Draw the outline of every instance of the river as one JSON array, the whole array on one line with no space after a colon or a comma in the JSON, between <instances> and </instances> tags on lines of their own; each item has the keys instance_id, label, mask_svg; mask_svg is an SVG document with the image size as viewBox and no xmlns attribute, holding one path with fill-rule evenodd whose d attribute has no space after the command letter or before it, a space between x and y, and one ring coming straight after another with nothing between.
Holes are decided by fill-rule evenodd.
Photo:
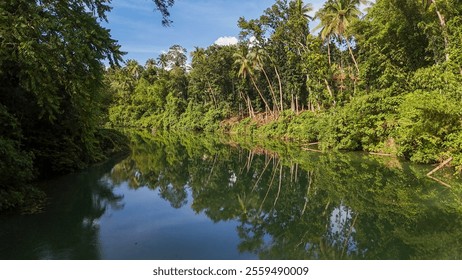
<instances>
[{"instance_id":1,"label":"river","mask_svg":"<svg viewBox=\"0 0 462 280\"><path fill-rule=\"evenodd\" d=\"M156 135L136 133L131 136L132 153L126 157L113 159L77 173L40 183L50 197L43 211L37 214L0 216L0 259L102 259L145 260L154 259L349 259L462 259L462 207L461 198L462 180L439 171L440 175L451 187L445 186L425 176L431 166L414 165L394 158L374 156L362 153L320 153L303 150L296 146L279 143L260 145L201 135L182 136L163 133Z\"/></svg>"}]
</instances>

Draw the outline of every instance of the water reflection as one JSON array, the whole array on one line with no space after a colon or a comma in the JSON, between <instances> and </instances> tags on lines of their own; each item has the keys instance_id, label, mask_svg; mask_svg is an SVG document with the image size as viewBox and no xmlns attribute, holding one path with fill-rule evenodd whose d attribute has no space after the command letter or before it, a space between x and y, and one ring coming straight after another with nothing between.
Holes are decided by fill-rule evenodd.
<instances>
[{"instance_id":1,"label":"water reflection","mask_svg":"<svg viewBox=\"0 0 462 280\"><path fill-rule=\"evenodd\" d=\"M310 153L293 146L276 143L255 144L237 139L232 141L209 136L134 133L132 137L132 154L118 163L109 162L80 174L71 175L52 182L48 189L52 190L50 206L45 213L31 216L3 217L0 226L0 247L0 258L7 259L236 259L240 258L283 259L460 259L462 251L462 224L461 183L455 179L451 184L453 188L449 189L424 176L427 167L412 165L390 158L375 158L368 155L353 153Z\"/></svg>"},{"instance_id":2,"label":"water reflection","mask_svg":"<svg viewBox=\"0 0 462 280\"><path fill-rule=\"evenodd\" d=\"M458 194L424 177L420 167L402 163L394 159L376 159L365 155L300 153L300 149L284 146L271 152L261 148L250 150L226 145L216 139L200 137L176 137L171 135L143 136L137 135L134 139L132 156L115 167L111 176L129 179L133 188L146 187L159 190L160 196L176 208L186 205L188 197L185 190L190 190L193 198L191 208L197 213L205 213L213 222L237 220L237 232L240 240L237 250L254 254L264 259L459 259L462 251L458 241L462 237L461 206Z\"/></svg>"},{"instance_id":3,"label":"water reflection","mask_svg":"<svg viewBox=\"0 0 462 280\"><path fill-rule=\"evenodd\" d=\"M50 196L50 200L46 212L34 215L0 217L0 259L97 259L101 258L99 246L99 220L109 208L118 209L123 209L123 196L114 194L114 186L101 179L102 174L108 173L118 160L115 159L78 174L73 174L54 180L45 183Z\"/></svg>"}]
</instances>

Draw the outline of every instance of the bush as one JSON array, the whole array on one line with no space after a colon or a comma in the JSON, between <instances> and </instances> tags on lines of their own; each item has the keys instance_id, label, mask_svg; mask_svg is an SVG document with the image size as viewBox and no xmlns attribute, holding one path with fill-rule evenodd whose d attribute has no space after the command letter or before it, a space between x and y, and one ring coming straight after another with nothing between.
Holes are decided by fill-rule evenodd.
<instances>
[{"instance_id":1,"label":"bush","mask_svg":"<svg viewBox=\"0 0 462 280\"><path fill-rule=\"evenodd\" d=\"M446 140L445 147L447 150L448 156L452 156L453 157L452 166L453 164L458 172L462 172L462 130L459 131L451 134L446 137Z\"/></svg>"},{"instance_id":2,"label":"bush","mask_svg":"<svg viewBox=\"0 0 462 280\"><path fill-rule=\"evenodd\" d=\"M396 137L399 147L399 153L415 162L428 163L439 161L447 153L448 145L447 141L451 141L454 147L458 145L458 134L461 130L461 107L457 102L446 96L434 91L430 92L425 92L418 90L407 95L399 109L399 119L398 128L396 132Z\"/></svg>"},{"instance_id":3,"label":"bush","mask_svg":"<svg viewBox=\"0 0 462 280\"><path fill-rule=\"evenodd\" d=\"M329 148L351 150L364 150L371 151L392 152L392 149L386 144L390 142L390 136L395 127L397 111L401 98L393 96L391 92L387 91L382 91L374 93L356 97L342 107L332 109L319 120L319 138L323 149Z\"/></svg>"},{"instance_id":4,"label":"bush","mask_svg":"<svg viewBox=\"0 0 462 280\"><path fill-rule=\"evenodd\" d=\"M43 193L37 189L33 188L30 183L34 178L33 157L32 153L21 150L21 144L22 134L19 126L19 122L11 115L7 112L6 108L0 105L0 211L14 208L23 207L30 200L35 197L42 197Z\"/></svg>"},{"instance_id":5,"label":"bush","mask_svg":"<svg viewBox=\"0 0 462 280\"><path fill-rule=\"evenodd\" d=\"M290 139L297 140L301 141L314 142L318 140L319 130L319 121L323 116L310 111L305 111L299 115L290 122L288 123L287 130L285 136Z\"/></svg>"}]
</instances>

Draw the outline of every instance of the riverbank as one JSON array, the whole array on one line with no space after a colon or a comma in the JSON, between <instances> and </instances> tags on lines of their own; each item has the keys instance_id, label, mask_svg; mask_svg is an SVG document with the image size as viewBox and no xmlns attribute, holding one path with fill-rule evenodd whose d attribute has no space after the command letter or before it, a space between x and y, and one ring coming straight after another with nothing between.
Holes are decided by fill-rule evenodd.
<instances>
[{"instance_id":1,"label":"riverbank","mask_svg":"<svg viewBox=\"0 0 462 280\"><path fill-rule=\"evenodd\" d=\"M401 96L394 96L387 93L380 93L358 96L342 106L333 107L325 110L311 111L306 110L297 112L286 110L276 116L269 113L257 113L252 117L241 117L230 114L223 109L200 107L189 107L183 114L172 114L165 112L144 116L140 118L126 118L122 123L113 118L113 125L142 128L154 131L165 130L223 133L261 139L286 141L304 144L317 143L319 150L324 151L330 150L361 151L377 154L399 157L415 163L438 164L452 158L450 163L454 171L460 173L462 169L462 128L459 115L460 108L451 103L449 99L434 97L427 93L420 92ZM124 115L129 115L129 107Z\"/></svg>"},{"instance_id":2,"label":"riverbank","mask_svg":"<svg viewBox=\"0 0 462 280\"><path fill-rule=\"evenodd\" d=\"M101 128L94 133L94 142L92 142L92 147L91 154L72 154L68 152L69 147L54 147L57 149L47 152L34 150L26 152L22 150L19 154L14 145L5 145L1 151L2 157L4 161L0 167L0 213L11 212L18 212L24 214L38 213L44 207L47 197L43 190L37 187L37 183L42 180L81 170L104 161L119 154L129 152L129 141L127 137L117 130Z\"/></svg>"},{"instance_id":3,"label":"riverbank","mask_svg":"<svg viewBox=\"0 0 462 280\"><path fill-rule=\"evenodd\" d=\"M345 106L319 112L304 111L297 114L289 110L284 112L277 118L269 119L265 122L264 117L255 118L246 118L231 122L226 120L221 123L221 129L227 133L252 137L262 139L275 139L296 142L302 144L316 143L320 151L334 150L359 151L402 158L415 163L432 164L440 164L452 158L450 164L455 172L460 173L462 169L462 130L460 125L455 125L460 121L457 114L451 117L451 106L446 107L448 111L441 107L428 106L424 107L420 103L413 104L408 101L401 101L397 102L395 98L387 98L381 99L377 96L365 96L354 99Z\"/></svg>"}]
</instances>

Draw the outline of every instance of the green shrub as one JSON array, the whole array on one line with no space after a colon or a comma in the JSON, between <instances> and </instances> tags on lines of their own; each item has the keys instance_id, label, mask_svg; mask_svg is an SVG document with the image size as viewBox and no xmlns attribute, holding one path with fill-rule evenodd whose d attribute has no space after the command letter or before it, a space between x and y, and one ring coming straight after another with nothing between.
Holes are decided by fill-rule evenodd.
<instances>
[{"instance_id":1,"label":"green shrub","mask_svg":"<svg viewBox=\"0 0 462 280\"><path fill-rule=\"evenodd\" d=\"M28 203L33 197L42 197L43 193L39 190L33 187L30 183L34 178L33 157L32 153L23 151L21 147L22 132L19 126L19 122L13 116L9 114L5 107L0 104L0 211L15 208L22 207Z\"/></svg>"},{"instance_id":2,"label":"green shrub","mask_svg":"<svg viewBox=\"0 0 462 280\"><path fill-rule=\"evenodd\" d=\"M447 145L446 140L452 141L457 147L458 139L455 135L461 131L461 108L459 104L450 98L435 91L429 92L425 92L418 90L407 95L399 109L399 115L398 128L396 132L396 137L399 147L399 153L415 162L428 163L438 161L447 151Z\"/></svg>"},{"instance_id":3,"label":"green shrub","mask_svg":"<svg viewBox=\"0 0 462 280\"><path fill-rule=\"evenodd\" d=\"M342 107L334 108L320 118L318 125L319 129L319 138L321 145L324 149L329 148L351 150L360 150L392 152L386 149L391 133L394 129L396 121L396 111L402 99L398 96L394 97L390 91L381 91L374 93L356 97Z\"/></svg>"},{"instance_id":4,"label":"green shrub","mask_svg":"<svg viewBox=\"0 0 462 280\"><path fill-rule=\"evenodd\" d=\"M446 137L445 147L448 154L448 156L452 156L453 160L451 164L455 167L458 172L462 172L462 129L457 132L451 134Z\"/></svg>"},{"instance_id":5,"label":"green shrub","mask_svg":"<svg viewBox=\"0 0 462 280\"><path fill-rule=\"evenodd\" d=\"M314 142L318 140L319 130L319 121L322 117L322 114L318 114L310 111L305 111L296 117L290 122L288 124L285 136L290 139L309 142Z\"/></svg>"}]
</instances>

